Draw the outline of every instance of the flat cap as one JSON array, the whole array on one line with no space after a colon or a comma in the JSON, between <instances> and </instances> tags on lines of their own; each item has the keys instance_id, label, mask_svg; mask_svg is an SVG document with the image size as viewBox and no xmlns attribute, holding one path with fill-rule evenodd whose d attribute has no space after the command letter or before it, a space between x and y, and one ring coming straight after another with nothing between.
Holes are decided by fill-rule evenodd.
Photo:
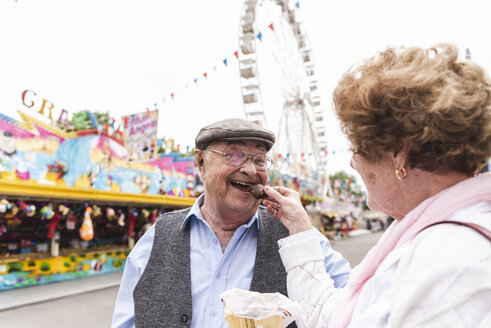
<instances>
[{"instance_id":1,"label":"flat cap","mask_svg":"<svg viewBox=\"0 0 491 328\"><path fill-rule=\"evenodd\" d=\"M212 142L216 140L256 140L264 143L268 152L271 149L275 141L275 137L272 132L255 123L239 118L230 118L232 119L227 119L216 122L202 128L195 139L195 149L204 149Z\"/></svg>"}]
</instances>

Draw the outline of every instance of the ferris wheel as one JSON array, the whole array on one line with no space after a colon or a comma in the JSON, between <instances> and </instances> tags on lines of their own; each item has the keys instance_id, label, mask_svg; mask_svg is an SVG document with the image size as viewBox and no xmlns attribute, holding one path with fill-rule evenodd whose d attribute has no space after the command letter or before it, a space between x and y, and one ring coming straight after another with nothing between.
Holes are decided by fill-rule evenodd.
<instances>
[{"instance_id":1,"label":"ferris wheel","mask_svg":"<svg viewBox=\"0 0 491 328\"><path fill-rule=\"evenodd\" d=\"M290 169L299 167L301 163L308 165L312 171L317 171L319 179L326 185L327 171L327 153L326 112L321 106L312 52L309 46L304 27L296 10L296 2L287 0L245 0L241 20L239 35L239 43L241 54L239 63L241 88L246 119L261 125L275 132L277 140L272 150L273 156L287 156Z\"/></svg>"}]
</instances>

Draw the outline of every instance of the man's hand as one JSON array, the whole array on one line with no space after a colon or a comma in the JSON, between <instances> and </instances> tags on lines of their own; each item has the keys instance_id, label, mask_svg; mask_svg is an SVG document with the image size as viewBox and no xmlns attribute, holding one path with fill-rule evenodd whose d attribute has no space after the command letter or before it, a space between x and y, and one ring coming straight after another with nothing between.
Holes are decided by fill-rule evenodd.
<instances>
[{"instance_id":1,"label":"man's hand","mask_svg":"<svg viewBox=\"0 0 491 328\"><path fill-rule=\"evenodd\" d=\"M286 227L291 235L300 232L312 229L312 226L308 215L301 203L299 193L293 190L284 187L278 186L275 187L265 186L264 190L269 197L261 202L266 206L268 213L279 219L282 224Z\"/></svg>"}]
</instances>

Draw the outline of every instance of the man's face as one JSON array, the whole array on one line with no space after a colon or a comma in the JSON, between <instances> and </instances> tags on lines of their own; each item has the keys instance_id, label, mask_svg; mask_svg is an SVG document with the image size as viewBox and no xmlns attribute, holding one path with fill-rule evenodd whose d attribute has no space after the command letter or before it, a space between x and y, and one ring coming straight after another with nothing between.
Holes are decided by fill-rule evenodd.
<instances>
[{"instance_id":1,"label":"man's face","mask_svg":"<svg viewBox=\"0 0 491 328\"><path fill-rule=\"evenodd\" d=\"M241 183L248 184L267 184L268 174L266 170L257 170L250 157L245 163L238 167L231 166L226 163L226 158L221 154L205 150L196 152L196 161L198 165L205 190L205 203L212 206L221 212L230 212L246 214L251 217L259 207L260 200L255 199ZM242 141L215 141L206 148L226 153L237 151L243 151L249 155L257 154L266 155L266 150L263 143L255 141L246 140Z\"/></svg>"}]
</instances>

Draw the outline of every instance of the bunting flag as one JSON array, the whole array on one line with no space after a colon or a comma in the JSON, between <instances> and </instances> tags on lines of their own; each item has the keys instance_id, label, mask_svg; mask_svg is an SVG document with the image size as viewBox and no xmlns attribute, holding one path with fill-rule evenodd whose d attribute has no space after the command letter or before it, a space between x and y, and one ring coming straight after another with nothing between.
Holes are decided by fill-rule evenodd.
<instances>
[{"instance_id":1,"label":"bunting flag","mask_svg":"<svg viewBox=\"0 0 491 328\"><path fill-rule=\"evenodd\" d=\"M262 31L259 31L256 35L257 39L261 42L263 41L263 35ZM228 58L223 58L222 61L223 65L228 68L229 67L229 63ZM275 22L271 22L267 27L273 32L275 32L274 23ZM232 54L237 58L235 59L240 60L239 57L239 50L237 50ZM202 74L203 78L207 81L209 71ZM211 67L213 68L213 72L218 72L218 67L215 63L215 65ZM192 80L196 86L199 78L197 77ZM295 3L295 8L299 8L299 1L298 1L296 2ZM171 95L172 100L176 99L175 98L175 94L174 91ZM166 103L166 99L164 96L162 99L163 103ZM188 89L188 85L186 82L185 87L186 91Z\"/></svg>"},{"instance_id":2,"label":"bunting flag","mask_svg":"<svg viewBox=\"0 0 491 328\"><path fill-rule=\"evenodd\" d=\"M298 0L295 4L295 6L297 9L300 8L299 2Z\"/></svg>"}]
</instances>

